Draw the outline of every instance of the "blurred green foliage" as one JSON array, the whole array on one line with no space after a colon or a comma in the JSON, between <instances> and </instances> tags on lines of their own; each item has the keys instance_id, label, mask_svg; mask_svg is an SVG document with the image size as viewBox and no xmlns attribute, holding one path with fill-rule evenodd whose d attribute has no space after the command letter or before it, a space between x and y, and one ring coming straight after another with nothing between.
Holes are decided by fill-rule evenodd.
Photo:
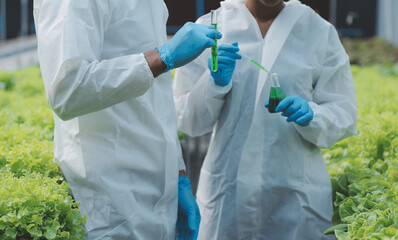
<instances>
[{"instance_id":1,"label":"blurred green foliage","mask_svg":"<svg viewBox=\"0 0 398 240\"><path fill-rule=\"evenodd\" d=\"M342 42L344 47L350 58L351 64L363 66L376 65L391 66L398 62L398 49L391 44L384 40L380 38L360 39L342 38Z\"/></svg>"},{"instance_id":2,"label":"blurred green foliage","mask_svg":"<svg viewBox=\"0 0 398 240\"><path fill-rule=\"evenodd\" d=\"M14 86L14 78L13 74L8 72L2 71L0 71L0 91L3 90L9 91L10 89L11 91Z\"/></svg>"}]
</instances>

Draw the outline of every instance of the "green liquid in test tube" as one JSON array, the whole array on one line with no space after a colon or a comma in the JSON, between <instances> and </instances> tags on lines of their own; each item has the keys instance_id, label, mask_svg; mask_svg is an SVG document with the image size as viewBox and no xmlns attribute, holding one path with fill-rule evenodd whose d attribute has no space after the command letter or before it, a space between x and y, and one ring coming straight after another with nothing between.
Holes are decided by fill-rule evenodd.
<instances>
[{"instance_id":1,"label":"green liquid in test tube","mask_svg":"<svg viewBox=\"0 0 398 240\"><path fill-rule=\"evenodd\" d=\"M212 71L215 72L218 70L217 50L217 39L215 40L215 44L211 49L211 63ZM217 31L217 15L215 10L212 10L211 13L211 25L213 25Z\"/></svg>"},{"instance_id":2,"label":"green liquid in test tube","mask_svg":"<svg viewBox=\"0 0 398 240\"><path fill-rule=\"evenodd\" d=\"M275 113L275 109L278 105L280 101L282 101L285 97L285 95L280 86L279 83L278 77L276 73L272 73L270 77L271 81L271 85L268 110L271 113Z\"/></svg>"}]
</instances>

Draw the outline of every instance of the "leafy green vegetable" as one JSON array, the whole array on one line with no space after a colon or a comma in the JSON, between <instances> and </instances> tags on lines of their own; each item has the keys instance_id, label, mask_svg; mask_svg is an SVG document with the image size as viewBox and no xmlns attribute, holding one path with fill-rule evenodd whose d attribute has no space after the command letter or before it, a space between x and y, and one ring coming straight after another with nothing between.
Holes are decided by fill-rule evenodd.
<instances>
[{"instance_id":1,"label":"leafy green vegetable","mask_svg":"<svg viewBox=\"0 0 398 240\"><path fill-rule=\"evenodd\" d=\"M54 125L52 111L47 103L39 67L34 67L12 73L0 74L0 191L0 239L4 240L13 239L83 239L85 234L83 227L87 217L82 217L69 191L69 185L64 181L61 171L53 160L53 133ZM5 87L1 89L2 82Z\"/></svg>"},{"instance_id":2,"label":"leafy green vegetable","mask_svg":"<svg viewBox=\"0 0 398 240\"><path fill-rule=\"evenodd\" d=\"M11 173L3 170L0 170L0 239L44 239L58 239L66 233L71 236L77 239L82 239L86 233L83 227L87 217L82 217L77 209L78 203L74 203L73 199L68 193L68 186L66 182L59 183L61 179L45 177L38 173L33 173L17 178Z\"/></svg>"},{"instance_id":3,"label":"leafy green vegetable","mask_svg":"<svg viewBox=\"0 0 398 240\"><path fill-rule=\"evenodd\" d=\"M339 142L329 149L323 150L324 156L330 172L333 192L334 214L332 221L335 226L327 230L324 234L330 234L334 232L338 240L353 239L397 239L398 219L398 165L398 105L393 103L398 102L396 91L398 87L398 75L382 75L377 67L355 67L351 69L356 83L358 111L358 134L352 137Z\"/></svg>"}]
</instances>

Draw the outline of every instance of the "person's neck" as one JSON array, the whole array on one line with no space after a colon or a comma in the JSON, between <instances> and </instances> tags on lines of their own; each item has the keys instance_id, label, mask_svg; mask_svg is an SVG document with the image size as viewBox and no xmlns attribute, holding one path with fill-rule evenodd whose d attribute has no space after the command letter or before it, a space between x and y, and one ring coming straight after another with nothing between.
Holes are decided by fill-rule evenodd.
<instances>
[{"instance_id":1,"label":"person's neck","mask_svg":"<svg viewBox=\"0 0 398 240\"><path fill-rule=\"evenodd\" d=\"M280 12L281 12L285 5L284 1L282 1L277 5L273 7L269 7L262 4L260 1L256 0L245 0L245 4L248 9L256 19L257 21L262 22L266 22L272 20L274 20Z\"/></svg>"}]
</instances>

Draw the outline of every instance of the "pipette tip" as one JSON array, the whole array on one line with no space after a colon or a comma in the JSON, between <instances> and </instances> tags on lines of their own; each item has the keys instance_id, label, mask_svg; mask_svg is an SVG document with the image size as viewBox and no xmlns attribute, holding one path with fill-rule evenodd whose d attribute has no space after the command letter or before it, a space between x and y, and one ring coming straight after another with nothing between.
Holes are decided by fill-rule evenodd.
<instances>
[{"instance_id":1,"label":"pipette tip","mask_svg":"<svg viewBox=\"0 0 398 240\"><path fill-rule=\"evenodd\" d=\"M251 58L251 62L258 67L266 72L270 75L271 73L258 63L252 59Z\"/></svg>"}]
</instances>

